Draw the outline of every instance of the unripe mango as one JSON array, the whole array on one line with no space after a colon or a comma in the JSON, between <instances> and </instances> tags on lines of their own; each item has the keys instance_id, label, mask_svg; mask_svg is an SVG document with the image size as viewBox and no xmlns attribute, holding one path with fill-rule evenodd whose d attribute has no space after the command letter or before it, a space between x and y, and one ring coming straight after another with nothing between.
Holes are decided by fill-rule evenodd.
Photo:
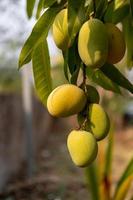
<instances>
[{"instance_id":1,"label":"unripe mango","mask_svg":"<svg viewBox=\"0 0 133 200\"><path fill-rule=\"evenodd\" d=\"M106 61L108 53L108 37L107 32L105 26L102 21L101 21L98 19L90 19L90 20L84 23L81 28L79 33L78 42L78 48L79 54L81 58L85 65L86 65L93 68L98 68L102 66Z\"/></svg>"},{"instance_id":2,"label":"unripe mango","mask_svg":"<svg viewBox=\"0 0 133 200\"><path fill-rule=\"evenodd\" d=\"M109 131L110 126L110 122L106 112L104 110L99 104L90 104L89 107L89 112L88 116L90 128L92 133L93 133L95 137L98 141L104 139L107 135Z\"/></svg>"},{"instance_id":3,"label":"unripe mango","mask_svg":"<svg viewBox=\"0 0 133 200\"><path fill-rule=\"evenodd\" d=\"M63 10L59 12L55 18L53 25L53 36L55 43L59 49L66 50L69 46L69 41L68 28L67 13L67 9L63 9Z\"/></svg>"},{"instance_id":4,"label":"unripe mango","mask_svg":"<svg viewBox=\"0 0 133 200\"><path fill-rule=\"evenodd\" d=\"M108 56L107 61L112 64L118 63L124 56L126 47L123 33L119 29L119 28L115 26L115 25L111 23L107 23L106 26L108 34L109 45Z\"/></svg>"},{"instance_id":5,"label":"unripe mango","mask_svg":"<svg viewBox=\"0 0 133 200\"><path fill-rule=\"evenodd\" d=\"M83 90L76 86L71 84L66 84L59 86L55 89L52 91L47 100L47 107L49 112L52 116L59 117L66 117L75 114L79 113L84 107L86 103L86 96Z\"/></svg>"},{"instance_id":6,"label":"unripe mango","mask_svg":"<svg viewBox=\"0 0 133 200\"><path fill-rule=\"evenodd\" d=\"M80 167L85 167L89 165L89 164L93 162L97 155L98 150L98 146L95 138L90 132L79 130L73 130L68 136L67 142L67 146L72 159L75 164L76 165Z\"/></svg>"}]
</instances>

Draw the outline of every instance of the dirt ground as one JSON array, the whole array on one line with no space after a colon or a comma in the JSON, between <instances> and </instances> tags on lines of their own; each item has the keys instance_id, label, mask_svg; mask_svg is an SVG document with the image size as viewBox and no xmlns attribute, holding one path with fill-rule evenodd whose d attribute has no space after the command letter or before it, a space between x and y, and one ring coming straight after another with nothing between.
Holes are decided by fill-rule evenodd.
<instances>
[{"instance_id":1,"label":"dirt ground","mask_svg":"<svg viewBox=\"0 0 133 200\"><path fill-rule=\"evenodd\" d=\"M86 188L84 177L84 170L75 166L71 161L67 150L66 143L67 134L70 130L71 125L76 123L72 121L69 125L64 132L57 129L59 128L55 126L48 135L44 142L44 146L41 150L39 154L37 155L36 160L35 173L33 177L29 179L23 178L26 177L26 164L24 163L21 170L19 172L12 180L8 185L4 193L0 195L0 200L87 200L91 199L88 192ZM129 128L118 130L115 134L114 152L113 169L113 176L112 178L114 186L122 173L122 172L126 166L133 154L133 127L127 127ZM132 188L126 200L129 200L133 192Z\"/></svg>"}]
</instances>

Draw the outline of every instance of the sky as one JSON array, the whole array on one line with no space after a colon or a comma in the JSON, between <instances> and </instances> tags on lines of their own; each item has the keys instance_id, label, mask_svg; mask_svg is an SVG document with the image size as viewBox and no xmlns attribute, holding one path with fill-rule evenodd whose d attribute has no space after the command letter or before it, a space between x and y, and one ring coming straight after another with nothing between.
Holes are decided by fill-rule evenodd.
<instances>
[{"instance_id":1,"label":"sky","mask_svg":"<svg viewBox=\"0 0 133 200\"><path fill-rule=\"evenodd\" d=\"M29 35L35 23L35 18L30 19L30 20L27 18L25 6L26 0L0 0L0 58L1 62L0 63L0 67L6 66L8 62L9 63L13 63L12 64L14 67L17 63L19 54L22 46ZM50 54L52 57L58 55L58 51L51 37L48 37L48 39Z\"/></svg>"}]
</instances>

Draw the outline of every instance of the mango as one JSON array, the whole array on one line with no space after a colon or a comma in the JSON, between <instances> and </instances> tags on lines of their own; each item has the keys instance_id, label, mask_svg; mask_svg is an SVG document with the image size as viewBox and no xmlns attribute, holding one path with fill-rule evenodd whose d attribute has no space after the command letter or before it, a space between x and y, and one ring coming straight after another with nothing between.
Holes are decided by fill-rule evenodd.
<instances>
[{"instance_id":1,"label":"mango","mask_svg":"<svg viewBox=\"0 0 133 200\"><path fill-rule=\"evenodd\" d=\"M69 43L70 43L69 39L68 28L67 13L67 9L64 9L60 11L55 18L53 25L53 38L57 47L62 50L66 50L70 45Z\"/></svg>"},{"instance_id":2,"label":"mango","mask_svg":"<svg viewBox=\"0 0 133 200\"><path fill-rule=\"evenodd\" d=\"M107 23L106 26L107 31L108 35L109 47L108 52L108 56L107 61L112 64L118 63L124 56L126 48L124 37L123 33L119 29L119 28L115 26L115 25L111 23Z\"/></svg>"},{"instance_id":3,"label":"mango","mask_svg":"<svg viewBox=\"0 0 133 200\"><path fill-rule=\"evenodd\" d=\"M83 24L80 30L78 40L78 48L79 54L81 58L85 65L89 66L87 67L98 68L102 66L103 66L106 61L108 53L108 37L107 32L105 26L102 21L101 21L98 19L91 19L89 20Z\"/></svg>"},{"instance_id":4,"label":"mango","mask_svg":"<svg viewBox=\"0 0 133 200\"><path fill-rule=\"evenodd\" d=\"M88 116L90 129L92 133L93 133L97 141L99 141L105 138L107 135L109 131L110 127L110 122L107 114L102 107L98 104L94 103L95 104L90 104L89 107Z\"/></svg>"},{"instance_id":5,"label":"mango","mask_svg":"<svg viewBox=\"0 0 133 200\"><path fill-rule=\"evenodd\" d=\"M67 141L67 145L70 155L72 159L72 160L75 164L76 165L80 167L85 167L92 163L95 159L97 155L98 150L98 146L95 137L89 132L81 130L72 130L68 136Z\"/></svg>"},{"instance_id":6,"label":"mango","mask_svg":"<svg viewBox=\"0 0 133 200\"><path fill-rule=\"evenodd\" d=\"M86 96L83 90L76 86L72 84L66 84L59 86L52 91L47 100L47 107L49 112L52 116L59 117L65 117L79 113L84 107L86 103Z\"/></svg>"}]
</instances>

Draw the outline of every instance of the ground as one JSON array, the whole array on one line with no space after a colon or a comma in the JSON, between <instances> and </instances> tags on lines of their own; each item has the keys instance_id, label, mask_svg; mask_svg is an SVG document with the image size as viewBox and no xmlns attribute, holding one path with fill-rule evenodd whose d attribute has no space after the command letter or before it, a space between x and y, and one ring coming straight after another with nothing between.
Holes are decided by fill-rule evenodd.
<instances>
[{"instance_id":1,"label":"ground","mask_svg":"<svg viewBox=\"0 0 133 200\"><path fill-rule=\"evenodd\" d=\"M84 173L84 169L76 167L71 161L68 152L66 145L66 140L68 131L70 129L71 125L66 128L65 132L58 131L58 127L55 126L49 134L47 138L44 143L44 147L41 150L36 159L36 170L35 174L32 178L24 180L25 171L23 166L21 170L18 175L14 177L13 181L8 184L5 192L0 197L1 200L36 200L82 200L80 199L86 200L91 199L85 185ZM126 129L117 130L115 133L114 157L113 162L113 175L112 177L113 185L115 185L123 170L126 166L132 155L133 151L132 146L133 148L133 130L131 126ZM130 196L133 195L132 189L128 195ZM129 197L126 199L129 200Z\"/></svg>"}]
</instances>

